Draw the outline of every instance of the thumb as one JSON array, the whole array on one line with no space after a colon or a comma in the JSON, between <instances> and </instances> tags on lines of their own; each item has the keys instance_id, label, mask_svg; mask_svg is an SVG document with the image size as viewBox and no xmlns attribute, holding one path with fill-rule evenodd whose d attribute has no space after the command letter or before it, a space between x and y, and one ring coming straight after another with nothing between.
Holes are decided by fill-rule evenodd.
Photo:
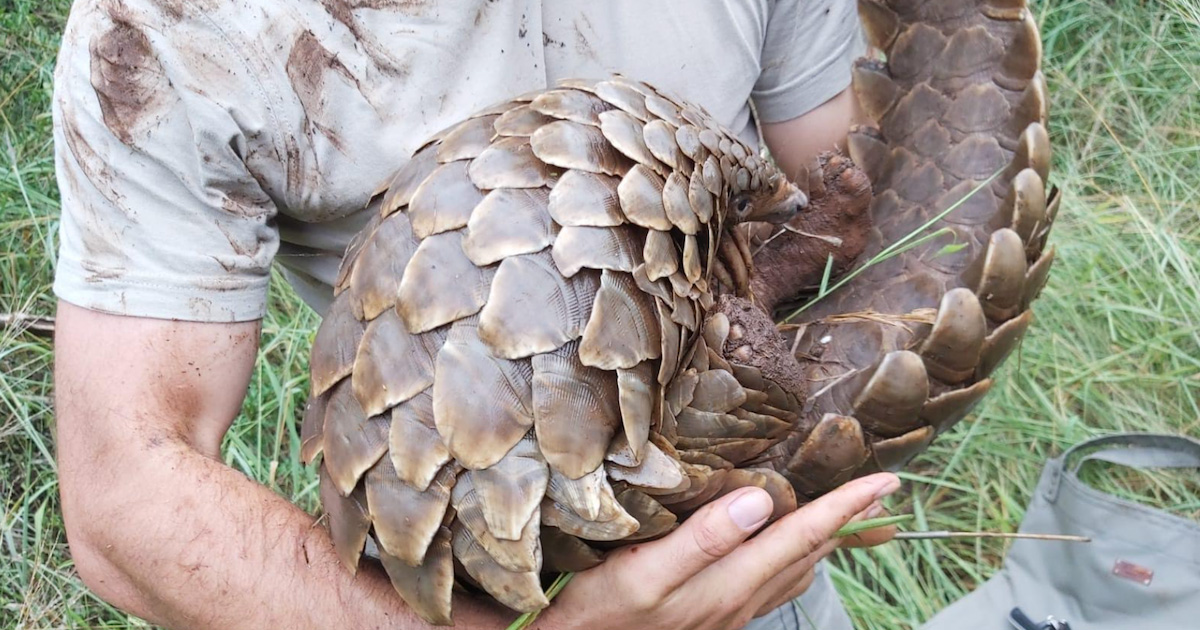
<instances>
[{"instance_id":1,"label":"thumb","mask_svg":"<svg viewBox=\"0 0 1200 630\"><path fill-rule=\"evenodd\" d=\"M645 584L663 585L668 593L677 588L705 568L729 554L766 522L773 512L773 503L768 493L759 488L747 487L733 492L707 505L690 517L677 529L666 537L643 546L641 551L631 563L641 568L630 573L646 576Z\"/></svg>"}]
</instances>

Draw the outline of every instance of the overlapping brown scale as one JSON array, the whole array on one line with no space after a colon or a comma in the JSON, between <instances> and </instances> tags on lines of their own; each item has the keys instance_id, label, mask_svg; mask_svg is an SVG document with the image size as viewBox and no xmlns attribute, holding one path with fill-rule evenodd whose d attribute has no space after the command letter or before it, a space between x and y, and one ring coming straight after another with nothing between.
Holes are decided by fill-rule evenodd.
<instances>
[{"instance_id":1,"label":"overlapping brown scale","mask_svg":"<svg viewBox=\"0 0 1200 630\"><path fill-rule=\"evenodd\" d=\"M519 137L505 137L497 140L471 162L468 171L470 179L478 189L488 190L500 188L538 188L552 185L557 174L547 163L542 161L531 146L529 138ZM543 130L554 125L541 127L534 137Z\"/></svg>"},{"instance_id":2,"label":"overlapping brown scale","mask_svg":"<svg viewBox=\"0 0 1200 630\"><path fill-rule=\"evenodd\" d=\"M478 493L472 477L482 470L464 474L454 488L451 503L455 511L456 521L466 527L472 536L494 561L507 571L518 572L540 572L542 557L538 538L540 535L540 512L538 502L534 501L534 509L527 517L513 540L497 538L489 528L484 517L485 501Z\"/></svg>"},{"instance_id":3,"label":"overlapping brown scale","mask_svg":"<svg viewBox=\"0 0 1200 630\"><path fill-rule=\"evenodd\" d=\"M740 406L746 402L747 396L745 391L732 373L723 369L714 369L699 374L697 384L694 390L690 406L700 411L720 413L726 413ZM707 339L711 347L712 339Z\"/></svg>"},{"instance_id":4,"label":"overlapping brown scale","mask_svg":"<svg viewBox=\"0 0 1200 630\"><path fill-rule=\"evenodd\" d=\"M356 316L370 321L395 305L398 298L399 285L405 268L420 242L415 238L407 213L394 214L382 221L363 245L348 275L352 303Z\"/></svg>"},{"instance_id":5,"label":"overlapping brown scale","mask_svg":"<svg viewBox=\"0 0 1200 630\"><path fill-rule=\"evenodd\" d=\"M384 218L381 213L373 213L366 224L350 241L346 247L342 260L338 268L338 272L333 284L333 294L335 298L349 288L351 273L356 265L357 259L365 243L373 234ZM360 306L355 306L355 313L357 317L361 312ZM368 202L368 207L374 202Z\"/></svg>"},{"instance_id":6,"label":"overlapping brown scale","mask_svg":"<svg viewBox=\"0 0 1200 630\"><path fill-rule=\"evenodd\" d=\"M670 318L670 309L662 300L655 300L660 330L661 353L657 381L662 385L668 384L677 371L682 357L684 343L688 340L681 327Z\"/></svg>"},{"instance_id":7,"label":"overlapping brown scale","mask_svg":"<svg viewBox=\"0 0 1200 630\"><path fill-rule=\"evenodd\" d=\"M701 142L699 137L700 129L690 124L683 124L675 131L675 140L681 152L690 159L698 164L702 163L707 156L707 150Z\"/></svg>"},{"instance_id":8,"label":"overlapping brown scale","mask_svg":"<svg viewBox=\"0 0 1200 630\"><path fill-rule=\"evenodd\" d=\"M666 179L663 188L663 202L666 216L674 226L686 235L695 235L701 231L701 219L693 209L689 197L689 179L678 172L671 172Z\"/></svg>"},{"instance_id":9,"label":"overlapping brown scale","mask_svg":"<svg viewBox=\"0 0 1200 630\"><path fill-rule=\"evenodd\" d=\"M444 340L444 330L436 330L416 335L408 333L396 310L390 309L369 323L361 341L354 365L353 390L364 412L369 416L381 414L392 406L405 401L428 388L433 382L434 359Z\"/></svg>"},{"instance_id":10,"label":"overlapping brown scale","mask_svg":"<svg viewBox=\"0 0 1200 630\"><path fill-rule=\"evenodd\" d=\"M587 521L604 521L615 517L615 496L606 476L606 472L602 466L598 465L596 469L575 480L552 468L545 495Z\"/></svg>"},{"instance_id":11,"label":"overlapping brown scale","mask_svg":"<svg viewBox=\"0 0 1200 630\"><path fill-rule=\"evenodd\" d=\"M689 484L686 490L678 493L657 495L653 498L676 514L686 514L698 508L709 501L721 491L726 477L731 471L724 469L713 469L703 465L695 464L684 464L689 480Z\"/></svg>"},{"instance_id":12,"label":"overlapping brown scale","mask_svg":"<svg viewBox=\"0 0 1200 630\"><path fill-rule=\"evenodd\" d=\"M1037 296L1047 281L1056 253L1056 247L1051 245L1029 268L1026 274L1022 296L1022 308L1027 308Z\"/></svg>"},{"instance_id":13,"label":"overlapping brown scale","mask_svg":"<svg viewBox=\"0 0 1200 630\"><path fill-rule=\"evenodd\" d=\"M543 188L521 189L503 188L489 192L471 214L467 224L467 231L462 243L463 252L476 266L484 266L496 263L508 257L540 251L553 242L555 234L555 227L547 211L549 192Z\"/></svg>"},{"instance_id":14,"label":"overlapping brown scale","mask_svg":"<svg viewBox=\"0 0 1200 630\"><path fill-rule=\"evenodd\" d=\"M718 438L746 437L756 429L756 425L752 422L740 419L736 416L728 413L705 411L701 411L691 407L685 407L676 414L677 430L680 437L693 438L713 437Z\"/></svg>"},{"instance_id":15,"label":"overlapping brown scale","mask_svg":"<svg viewBox=\"0 0 1200 630\"><path fill-rule=\"evenodd\" d=\"M382 201L381 208L381 215L386 217L409 204L413 195L419 186L438 164L436 157L437 145L429 145L415 153L405 165L393 177L388 185L388 189Z\"/></svg>"},{"instance_id":16,"label":"overlapping brown scale","mask_svg":"<svg viewBox=\"0 0 1200 630\"><path fill-rule=\"evenodd\" d=\"M645 240L642 255L645 265L645 271L649 280L653 281L670 276L678 270L680 261L671 233L652 229L645 232Z\"/></svg>"},{"instance_id":17,"label":"overlapping brown scale","mask_svg":"<svg viewBox=\"0 0 1200 630\"><path fill-rule=\"evenodd\" d=\"M641 90L629 84L618 79L598 82L594 87L595 94L617 108L642 121L649 120L650 115L646 106L645 97Z\"/></svg>"},{"instance_id":18,"label":"overlapping brown scale","mask_svg":"<svg viewBox=\"0 0 1200 630\"><path fill-rule=\"evenodd\" d=\"M636 487L669 491L678 488L686 478L679 462L665 453L653 443L646 443L643 459L635 466L624 466L613 463L607 465L609 477L616 481L623 481Z\"/></svg>"},{"instance_id":19,"label":"overlapping brown scale","mask_svg":"<svg viewBox=\"0 0 1200 630\"><path fill-rule=\"evenodd\" d=\"M1027 245L1027 253L1036 255L1040 250L1040 244L1036 242L1035 235L1048 226L1046 189L1044 183L1034 170L1028 168L1019 172L1013 180L1011 190L1004 205L1012 209L1012 228Z\"/></svg>"},{"instance_id":20,"label":"overlapping brown scale","mask_svg":"<svg viewBox=\"0 0 1200 630\"><path fill-rule=\"evenodd\" d=\"M670 532L676 525L679 518L652 497L644 492L630 488L622 491L617 498L621 505L639 523L638 530L625 539L629 542L647 540L660 537Z\"/></svg>"},{"instance_id":21,"label":"overlapping brown scale","mask_svg":"<svg viewBox=\"0 0 1200 630\"><path fill-rule=\"evenodd\" d=\"M611 144L624 155L635 162L649 167L658 172L666 172L666 168L650 151L644 138L643 123L626 112L618 110L604 112L599 115L601 131Z\"/></svg>"},{"instance_id":22,"label":"overlapping brown scale","mask_svg":"<svg viewBox=\"0 0 1200 630\"><path fill-rule=\"evenodd\" d=\"M993 384L992 379L985 379L963 389L952 390L929 399L923 407L920 415L922 420L936 429L940 433L944 432L950 428L969 413L974 407L990 390Z\"/></svg>"},{"instance_id":23,"label":"overlapping brown scale","mask_svg":"<svg viewBox=\"0 0 1200 630\"><path fill-rule=\"evenodd\" d=\"M854 402L853 415L867 432L886 437L894 437L920 426L918 414L928 396L929 385L924 362L916 353L905 351L894 351L885 356Z\"/></svg>"},{"instance_id":24,"label":"overlapping brown scale","mask_svg":"<svg viewBox=\"0 0 1200 630\"><path fill-rule=\"evenodd\" d=\"M467 472L479 500L481 512L489 532L499 540L517 540L523 538L523 530L527 528L531 517L537 510L549 480L549 471L535 439L531 434L520 441L495 465L485 469Z\"/></svg>"},{"instance_id":25,"label":"overlapping brown scale","mask_svg":"<svg viewBox=\"0 0 1200 630\"><path fill-rule=\"evenodd\" d=\"M462 247L464 235L458 231L434 235L422 240L406 268L399 286L399 297L397 309L408 330L413 333L425 332L478 312L486 302L495 267L477 267L465 254Z\"/></svg>"},{"instance_id":26,"label":"overlapping brown scale","mask_svg":"<svg viewBox=\"0 0 1200 630\"><path fill-rule=\"evenodd\" d=\"M592 314L584 331L579 350L579 358L584 365L610 370L631 368L645 360L658 358L661 354L661 336L656 311L650 298L641 292L629 274L604 270L601 276L601 286L596 296Z\"/></svg>"},{"instance_id":27,"label":"overlapping brown scale","mask_svg":"<svg viewBox=\"0 0 1200 630\"><path fill-rule=\"evenodd\" d=\"M328 525L335 552L342 564L352 573L357 573L358 565L371 524L370 516L366 508L366 496L361 486L348 496L343 496L328 473L327 468L321 468L319 492L324 512L328 519Z\"/></svg>"},{"instance_id":28,"label":"overlapping brown scale","mask_svg":"<svg viewBox=\"0 0 1200 630\"><path fill-rule=\"evenodd\" d=\"M597 96L591 93L577 89L555 89L543 93L534 98L530 105L533 110L552 117L579 123L598 126L600 121L598 115L605 111L611 110L613 106Z\"/></svg>"},{"instance_id":29,"label":"overlapping brown scale","mask_svg":"<svg viewBox=\"0 0 1200 630\"><path fill-rule=\"evenodd\" d=\"M509 571L499 564L460 521L451 525L453 554L473 580L504 605L514 610L528 613L548 606L548 602L542 589L538 573L534 571L522 572Z\"/></svg>"},{"instance_id":30,"label":"overlapping brown scale","mask_svg":"<svg viewBox=\"0 0 1200 630\"><path fill-rule=\"evenodd\" d=\"M350 300L343 296L334 300L326 313L314 339L310 357L310 370L313 395L322 395L351 373L365 325L354 316Z\"/></svg>"},{"instance_id":31,"label":"overlapping brown scale","mask_svg":"<svg viewBox=\"0 0 1200 630\"><path fill-rule=\"evenodd\" d=\"M985 25L976 25L957 30L949 37L941 54L933 63L931 70L932 78L940 83L946 83L950 79L967 79L989 72L996 64L996 60L1004 54L1005 42L993 35Z\"/></svg>"},{"instance_id":32,"label":"overlapping brown scale","mask_svg":"<svg viewBox=\"0 0 1200 630\"><path fill-rule=\"evenodd\" d=\"M623 539L638 530L639 524L618 502L612 489L607 480L603 466L576 481L552 471L546 499L542 502L541 515L543 524L556 527L569 534L591 541L610 541Z\"/></svg>"},{"instance_id":33,"label":"overlapping brown scale","mask_svg":"<svg viewBox=\"0 0 1200 630\"><path fill-rule=\"evenodd\" d=\"M413 232L420 240L432 235L465 227L474 207L483 199L483 194L467 175L469 162L457 161L439 166L426 178L413 195L407 211Z\"/></svg>"},{"instance_id":34,"label":"overlapping brown scale","mask_svg":"<svg viewBox=\"0 0 1200 630\"><path fill-rule=\"evenodd\" d=\"M917 454L926 449L937 434L933 426L924 426L899 436L876 442L870 446L875 463L881 470L892 471L899 469Z\"/></svg>"},{"instance_id":35,"label":"overlapping brown scale","mask_svg":"<svg viewBox=\"0 0 1200 630\"><path fill-rule=\"evenodd\" d=\"M1051 149L1048 135L1044 127L1038 121L1028 125L1021 134L1016 152L1012 159L1010 170L1015 174L1026 168L1032 168L1044 182L1048 179L1051 159Z\"/></svg>"},{"instance_id":36,"label":"overlapping brown scale","mask_svg":"<svg viewBox=\"0 0 1200 630\"><path fill-rule=\"evenodd\" d=\"M947 292L942 301L931 331L919 351L925 362L927 373L947 383L960 383L973 375L986 332L986 323L980 302L973 293L963 287Z\"/></svg>"},{"instance_id":37,"label":"overlapping brown scale","mask_svg":"<svg viewBox=\"0 0 1200 630\"><path fill-rule=\"evenodd\" d=\"M578 273L568 278L559 273L549 252L543 252L507 258L501 263L493 281L489 299L479 314L479 337L495 357L517 359L555 350L580 336L592 313L593 299L600 287L599 273L593 272Z\"/></svg>"},{"instance_id":38,"label":"overlapping brown scale","mask_svg":"<svg viewBox=\"0 0 1200 630\"><path fill-rule=\"evenodd\" d=\"M617 369L618 400L622 419L623 435L630 447L636 462L641 460L649 436L656 397L661 396L661 391L654 377L654 370L652 361L644 361L629 369Z\"/></svg>"},{"instance_id":39,"label":"overlapping brown scale","mask_svg":"<svg viewBox=\"0 0 1200 630\"><path fill-rule=\"evenodd\" d=\"M529 105L522 105L508 111L496 119L493 126L495 135L503 137L525 137L529 136L542 126L557 119L538 111Z\"/></svg>"},{"instance_id":40,"label":"overlapping brown scale","mask_svg":"<svg viewBox=\"0 0 1200 630\"><path fill-rule=\"evenodd\" d=\"M882 120L890 111L900 97L900 89L895 83L887 72L885 64L879 60L865 59L859 59L855 64L853 70L853 86L864 113L872 120Z\"/></svg>"},{"instance_id":41,"label":"overlapping brown scale","mask_svg":"<svg viewBox=\"0 0 1200 630\"><path fill-rule=\"evenodd\" d=\"M593 568L603 562L604 556L602 552L589 546L577 537L565 533L554 527L542 527L541 539L543 558L543 568L548 571L557 572L578 572Z\"/></svg>"},{"instance_id":42,"label":"overlapping brown scale","mask_svg":"<svg viewBox=\"0 0 1200 630\"><path fill-rule=\"evenodd\" d=\"M608 371L589 367L581 362L578 344L573 342L551 353L540 354L533 357L532 397L537 440L544 456L554 469L574 480L594 470L602 463L610 441L622 423L616 376Z\"/></svg>"},{"instance_id":43,"label":"overlapping brown scale","mask_svg":"<svg viewBox=\"0 0 1200 630\"><path fill-rule=\"evenodd\" d=\"M713 501L736 490L747 487L756 487L766 490L773 500L773 509L770 520L776 520L796 510L798 506L797 496L790 482L780 474L772 470L764 468L739 468L729 470L723 481L722 488L708 500Z\"/></svg>"},{"instance_id":44,"label":"overlapping brown scale","mask_svg":"<svg viewBox=\"0 0 1200 630\"><path fill-rule=\"evenodd\" d=\"M437 431L434 419L431 390L426 390L407 401L392 408L388 442L388 453L398 477L407 484L421 491L426 490L440 469L450 460L450 454Z\"/></svg>"},{"instance_id":45,"label":"overlapping brown scale","mask_svg":"<svg viewBox=\"0 0 1200 630\"><path fill-rule=\"evenodd\" d=\"M988 377L1018 345L1033 319L1033 311L1026 311L1019 316L1007 321L995 329L984 341L977 373L977 377L982 379Z\"/></svg>"},{"instance_id":46,"label":"overlapping brown scale","mask_svg":"<svg viewBox=\"0 0 1200 630\"><path fill-rule=\"evenodd\" d=\"M858 4L860 17L864 31L870 44L875 47L882 50L889 50L900 29L899 17L881 0L861 0Z\"/></svg>"},{"instance_id":47,"label":"overlapping brown scale","mask_svg":"<svg viewBox=\"0 0 1200 630\"><path fill-rule=\"evenodd\" d=\"M301 446L301 461L306 464L311 464L323 448L323 439L324 423L328 394L310 397L306 403L303 413L300 432Z\"/></svg>"},{"instance_id":48,"label":"overlapping brown scale","mask_svg":"<svg viewBox=\"0 0 1200 630\"><path fill-rule=\"evenodd\" d=\"M326 411L323 435L323 461L324 467L335 486L344 497L351 493L363 474L374 465L387 451L389 420L386 416L367 416L355 397L349 381L342 381L331 391Z\"/></svg>"},{"instance_id":49,"label":"overlapping brown scale","mask_svg":"<svg viewBox=\"0 0 1200 630\"><path fill-rule=\"evenodd\" d=\"M809 496L816 496L828 491L849 480L860 466L867 460L868 452L860 424L853 417L826 414L817 424L787 465L789 479L797 490Z\"/></svg>"},{"instance_id":50,"label":"overlapping brown scale","mask_svg":"<svg viewBox=\"0 0 1200 630\"><path fill-rule=\"evenodd\" d=\"M422 566L412 567L384 551L380 550L380 559L393 586L408 606L427 622L436 625L452 625L452 596L454 580L453 554L451 547L451 530L442 525L426 552Z\"/></svg>"},{"instance_id":51,"label":"overlapping brown scale","mask_svg":"<svg viewBox=\"0 0 1200 630\"><path fill-rule=\"evenodd\" d=\"M578 170L570 170L563 174L549 194L548 211L554 221L563 226L584 226L605 227L618 226L626 221L621 210L617 190L621 178Z\"/></svg>"},{"instance_id":52,"label":"overlapping brown scale","mask_svg":"<svg viewBox=\"0 0 1200 630\"><path fill-rule=\"evenodd\" d=\"M1015 30L1016 36L1007 43L1000 73L993 78L1000 86L1009 89L1019 89L1023 83L1034 77L1039 70L1042 54L1042 43L1035 19L1027 10L1019 22L1019 27Z\"/></svg>"},{"instance_id":53,"label":"overlapping brown scale","mask_svg":"<svg viewBox=\"0 0 1200 630\"><path fill-rule=\"evenodd\" d=\"M649 167L638 163L630 169L618 186L618 195L623 213L630 222L643 227L661 231L670 231L674 227L667 215L663 200L664 180Z\"/></svg>"},{"instance_id":54,"label":"overlapping brown scale","mask_svg":"<svg viewBox=\"0 0 1200 630\"><path fill-rule=\"evenodd\" d=\"M631 273L638 289L649 295L665 301L679 297L672 289L669 282L660 280L656 281L651 281L648 276L643 263L635 267Z\"/></svg>"},{"instance_id":55,"label":"overlapping brown scale","mask_svg":"<svg viewBox=\"0 0 1200 630\"><path fill-rule=\"evenodd\" d=\"M1025 244L1016 232L1008 228L1004 228L992 233L988 249L983 262L982 276L976 289L984 314L992 320L1003 321L1011 318L1021 311L1024 281L1027 270Z\"/></svg>"},{"instance_id":56,"label":"overlapping brown scale","mask_svg":"<svg viewBox=\"0 0 1200 630\"><path fill-rule=\"evenodd\" d=\"M443 163L474 158L480 155L490 144L495 134L494 124L500 117L493 115L488 115L469 119L459 124L443 136L436 146L436 157L439 163Z\"/></svg>"},{"instance_id":57,"label":"overlapping brown scale","mask_svg":"<svg viewBox=\"0 0 1200 630\"><path fill-rule=\"evenodd\" d=\"M478 335L476 318L470 318L455 323L437 358L432 396L436 428L450 452L459 463L468 468L477 470L494 465L521 439L533 424L532 378L534 373L528 361L512 361L494 357Z\"/></svg>"},{"instance_id":58,"label":"overlapping brown scale","mask_svg":"<svg viewBox=\"0 0 1200 630\"><path fill-rule=\"evenodd\" d=\"M561 229L552 249L553 259L560 273L568 277L573 277L582 269L605 270L632 272L643 264L644 235L634 226L618 226L610 228L568 226Z\"/></svg>"},{"instance_id":59,"label":"overlapping brown scale","mask_svg":"<svg viewBox=\"0 0 1200 630\"><path fill-rule=\"evenodd\" d=\"M645 144L652 155L669 169L676 170L690 171L692 167L690 161L679 149L676 139L676 128L664 120L653 120L646 124L643 130L643 137Z\"/></svg>"},{"instance_id":60,"label":"overlapping brown scale","mask_svg":"<svg viewBox=\"0 0 1200 630\"><path fill-rule=\"evenodd\" d=\"M598 127L564 120L546 125L536 131L530 138L530 146L535 156L546 164L566 169L573 169L615 176L623 175L630 167L630 161L614 147L609 142Z\"/></svg>"},{"instance_id":61,"label":"overlapping brown scale","mask_svg":"<svg viewBox=\"0 0 1200 630\"><path fill-rule=\"evenodd\" d=\"M456 478L455 466L451 464L442 468L428 488L421 492L398 478L390 457L383 457L365 476L364 484L367 505L376 539L383 550L412 567L419 567L424 561L426 551L442 524Z\"/></svg>"},{"instance_id":62,"label":"overlapping brown scale","mask_svg":"<svg viewBox=\"0 0 1200 630\"><path fill-rule=\"evenodd\" d=\"M680 115L680 107L671 100L660 93L654 93L645 95L645 102L647 109L652 115L673 126L678 127L684 123Z\"/></svg>"},{"instance_id":63,"label":"overlapping brown scale","mask_svg":"<svg viewBox=\"0 0 1200 630\"><path fill-rule=\"evenodd\" d=\"M715 469L733 469L732 463L710 452L699 450L679 450L678 453L681 461L686 463L703 465Z\"/></svg>"}]
</instances>

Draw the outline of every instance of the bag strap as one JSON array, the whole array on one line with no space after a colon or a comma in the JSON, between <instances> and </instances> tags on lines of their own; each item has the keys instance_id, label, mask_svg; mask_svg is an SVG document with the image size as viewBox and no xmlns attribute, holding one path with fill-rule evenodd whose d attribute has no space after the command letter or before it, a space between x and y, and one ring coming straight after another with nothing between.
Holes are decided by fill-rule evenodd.
<instances>
[{"instance_id":1,"label":"bag strap","mask_svg":"<svg viewBox=\"0 0 1200 630\"><path fill-rule=\"evenodd\" d=\"M1200 468L1200 440L1180 435L1140 433L1118 433L1088 440L1071 447L1058 457L1051 460L1048 465L1050 478L1045 488L1045 497L1052 502L1056 500L1060 482L1064 474L1076 476L1082 465L1089 461L1104 461L1134 468ZM1086 453L1076 459L1068 472L1067 467L1080 452Z\"/></svg>"}]
</instances>

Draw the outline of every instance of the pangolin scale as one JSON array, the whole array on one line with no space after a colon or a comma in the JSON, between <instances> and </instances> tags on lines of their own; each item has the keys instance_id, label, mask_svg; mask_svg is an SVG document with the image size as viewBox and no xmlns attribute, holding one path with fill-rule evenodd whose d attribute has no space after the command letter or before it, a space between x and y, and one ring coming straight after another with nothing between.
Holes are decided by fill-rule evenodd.
<instances>
[{"instance_id":1,"label":"pangolin scale","mask_svg":"<svg viewBox=\"0 0 1200 630\"><path fill-rule=\"evenodd\" d=\"M430 623L451 623L451 591L456 582L481 589L513 610L544 608L542 575L596 566L608 548L664 535L699 506L736 488L754 484L773 495L778 516L860 474L900 467L971 410L992 386L990 375L1022 338L1055 254L1045 243L1059 200L1048 191L1047 103L1038 30L1023 0L861 0L860 11L869 40L888 60L859 60L853 86L874 127L853 130L848 157L827 155L810 180L812 203L768 161L697 107L633 79L573 80L490 107L432 137L372 200L379 211L348 248L335 289L336 297L313 342L312 393L301 427L303 458L321 460L321 497L337 552L349 570L356 570L369 538L398 593ZM945 234L859 271L849 283L792 316L832 259L842 273L920 229Z\"/></svg>"}]
</instances>

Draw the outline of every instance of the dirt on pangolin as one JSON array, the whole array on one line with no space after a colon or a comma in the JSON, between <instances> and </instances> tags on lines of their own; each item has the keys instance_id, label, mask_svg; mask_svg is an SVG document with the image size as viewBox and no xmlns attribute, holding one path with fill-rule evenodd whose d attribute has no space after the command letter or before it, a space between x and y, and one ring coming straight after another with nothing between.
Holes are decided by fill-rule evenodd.
<instances>
[{"instance_id":1,"label":"dirt on pangolin","mask_svg":"<svg viewBox=\"0 0 1200 630\"><path fill-rule=\"evenodd\" d=\"M726 293L718 299L714 311L725 314L730 322L730 332L721 354L730 361L759 369L765 377L777 383L781 388L803 400L806 396L805 378L801 367L797 362L785 340L768 314L749 300Z\"/></svg>"},{"instance_id":2,"label":"dirt on pangolin","mask_svg":"<svg viewBox=\"0 0 1200 630\"><path fill-rule=\"evenodd\" d=\"M865 172L844 155L828 152L818 157L818 166L809 171L809 205L783 227L756 223L750 226L755 270L752 280L752 292L758 302L770 313L783 302L819 287L829 258L833 256L832 277L836 276L849 268L864 250L871 226L869 207L872 198L870 181Z\"/></svg>"}]
</instances>

